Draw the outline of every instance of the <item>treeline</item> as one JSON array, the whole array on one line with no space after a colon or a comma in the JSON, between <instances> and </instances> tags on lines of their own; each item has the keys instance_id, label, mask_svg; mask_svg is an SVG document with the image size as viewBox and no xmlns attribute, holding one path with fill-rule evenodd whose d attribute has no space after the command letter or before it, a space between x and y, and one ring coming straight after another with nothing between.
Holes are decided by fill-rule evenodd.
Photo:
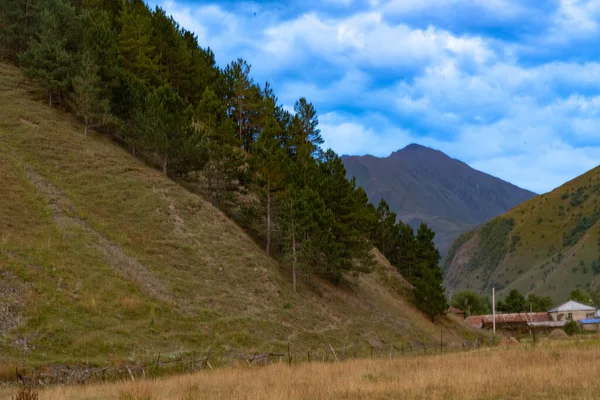
<instances>
[{"instance_id":1,"label":"treeline","mask_svg":"<svg viewBox=\"0 0 600 400\"><path fill-rule=\"evenodd\" d=\"M500 300L496 302L495 310L499 313L545 312L549 310L553 307L553 299L549 296L539 296L531 293L526 297L517 290L513 288L509 293L504 300ZM472 290L465 290L457 293L451 298L451 305L464 311L466 317L473 315L492 314L492 305L489 297L479 294Z\"/></svg>"},{"instance_id":2,"label":"treeline","mask_svg":"<svg viewBox=\"0 0 600 400\"><path fill-rule=\"evenodd\" d=\"M435 234L426 224L421 224L416 234L411 226L398 220L396 213L391 211L387 202L382 199L376 210L377 221L371 235L374 243L386 257L414 287L414 295L417 306L433 319L437 316L446 312L448 305L444 292L443 281L443 276L439 266L440 254L433 242Z\"/></svg>"},{"instance_id":3,"label":"treeline","mask_svg":"<svg viewBox=\"0 0 600 400\"><path fill-rule=\"evenodd\" d=\"M221 69L216 64L211 49L201 47L193 33L184 29L160 7L152 10L140 0L0 0L0 58L20 66L25 74L45 85L49 106L72 110L85 125L84 135L92 128L117 140L136 156L160 168L165 175L187 182L200 190L217 207L230 215L265 246L267 252L291 267L295 289L297 280L314 274L338 283L345 273L370 273L374 264L370 251L374 243L414 285L417 304L433 318L446 310L438 253L433 244L433 232L423 225L416 236L410 227L398 222L384 202L377 209L369 202L366 194L353 180L349 181L340 157L330 150L323 150L316 109L303 97L295 102L293 113L283 109L268 82L261 86L252 79L249 64L240 58Z\"/></svg>"}]
</instances>

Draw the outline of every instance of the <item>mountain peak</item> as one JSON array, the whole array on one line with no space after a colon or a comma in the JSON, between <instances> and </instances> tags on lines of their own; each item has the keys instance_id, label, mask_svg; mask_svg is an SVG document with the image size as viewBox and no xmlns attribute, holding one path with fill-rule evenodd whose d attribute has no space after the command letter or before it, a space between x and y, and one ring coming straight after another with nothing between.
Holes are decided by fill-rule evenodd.
<instances>
[{"instance_id":1,"label":"mountain peak","mask_svg":"<svg viewBox=\"0 0 600 400\"><path fill-rule=\"evenodd\" d=\"M452 241L467 228L504 213L516 205L534 196L534 194L492 176L476 170L459 160L450 157L441 151L415 143L411 143L402 149L395 151L387 158L377 158L368 156L343 158L348 178L355 177L359 186L363 187L372 202L376 204L383 198L388 202L391 210L397 213L398 218L417 227L420 222L426 222L436 233L435 243L443 254L448 249Z\"/></svg>"},{"instance_id":2,"label":"mountain peak","mask_svg":"<svg viewBox=\"0 0 600 400\"><path fill-rule=\"evenodd\" d=\"M416 150L427 149L431 149L429 148L416 143L412 143L408 145L401 150L398 151L407 150Z\"/></svg>"}]
</instances>

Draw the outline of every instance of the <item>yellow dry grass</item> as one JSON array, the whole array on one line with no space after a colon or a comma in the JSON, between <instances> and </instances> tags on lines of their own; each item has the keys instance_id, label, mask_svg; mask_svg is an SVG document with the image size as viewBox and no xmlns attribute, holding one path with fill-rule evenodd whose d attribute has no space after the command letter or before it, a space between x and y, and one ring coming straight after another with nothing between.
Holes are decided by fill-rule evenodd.
<instances>
[{"instance_id":1,"label":"yellow dry grass","mask_svg":"<svg viewBox=\"0 0 600 400\"><path fill-rule=\"evenodd\" d=\"M162 379L76 387L55 387L40 392L40 400L93 399L318 399L503 399L507 398L566 399L598 399L600 364L600 343L596 341L586 344L564 343L550 343L536 348L524 347L486 349L476 352L401 358L392 360L357 360L333 364L314 363L291 367L284 364L260 368L223 369Z\"/></svg>"}]
</instances>

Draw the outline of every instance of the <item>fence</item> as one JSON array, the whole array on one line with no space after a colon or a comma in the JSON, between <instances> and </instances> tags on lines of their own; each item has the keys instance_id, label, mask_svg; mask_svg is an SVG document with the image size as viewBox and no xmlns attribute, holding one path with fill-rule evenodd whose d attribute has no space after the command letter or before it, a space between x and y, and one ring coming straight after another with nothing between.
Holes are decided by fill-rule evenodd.
<instances>
[{"instance_id":1,"label":"fence","mask_svg":"<svg viewBox=\"0 0 600 400\"><path fill-rule=\"evenodd\" d=\"M119 365L98 367L89 365L73 365L55 366L48 370L43 371L37 368L16 368L14 379L25 386L42 386L56 384L83 384L93 382L129 379L133 380L182 373L191 373L204 369L213 369L212 360L215 366L226 366L238 363L251 367L283 363L291 366L307 362L340 362L355 359L394 359L402 357L411 357L473 350L485 346L493 346L494 342L488 339L487 343L480 338L473 341L464 340L460 345L452 345L444 341L442 332L439 341L406 341L377 345L365 343L347 343L336 348L329 342L316 347L297 351L290 341L281 351L263 353L244 351L233 352L223 355L217 359L210 348L203 352L158 353L155 357L143 363L139 362L123 363Z\"/></svg>"}]
</instances>

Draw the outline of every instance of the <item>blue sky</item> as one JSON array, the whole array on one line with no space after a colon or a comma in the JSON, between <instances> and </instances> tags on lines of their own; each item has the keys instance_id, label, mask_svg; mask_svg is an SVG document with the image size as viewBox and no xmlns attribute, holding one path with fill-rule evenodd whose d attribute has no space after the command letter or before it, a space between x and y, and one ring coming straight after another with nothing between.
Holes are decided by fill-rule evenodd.
<instances>
[{"instance_id":1,"label":"blue sky","mask_svg":"<svg viewBox=\"0 0 600 400\"><path fill-rule=\"evenodd\" d=\"M340 154L369 154L384 156L413 142L436 148L478 169L539 193L548 191L598 165L600 156L600 0L513 1L505 0L309 0L245 2L234 1L198 2L179 0L154 0L151 5L160 5L183 26L197 34L201 45L213 49L220 67L241 56L252 65L252 75L258 83L271 82L283 106L291 108L297 98L304 96L317 107L324 143Z\"/></svg>"}]
</instances>

